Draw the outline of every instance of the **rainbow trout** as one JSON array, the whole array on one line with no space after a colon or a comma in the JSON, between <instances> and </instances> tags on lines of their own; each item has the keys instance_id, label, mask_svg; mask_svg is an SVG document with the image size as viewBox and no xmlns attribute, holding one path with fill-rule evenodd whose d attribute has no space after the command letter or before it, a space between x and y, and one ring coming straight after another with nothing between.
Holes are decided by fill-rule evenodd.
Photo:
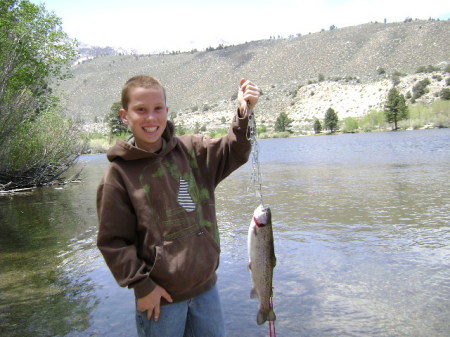
<instances>
[{"instance_id":1,"label":"rainbow trout","mask_svg":"<svg viewBox=\"0 0 450 337\"><path fill-rule=\"evenodd\" d=\"M260 205L255 209L252 220L249 227L248 237L249 268L251 273L253 285L250 296L252 298L259 298L259 310L257 316L257 324L260 325L267 321L275 321L276 317L273 309L270 304L272 293L272 285L273 269L276 264L276 259L274 251L274 243L271 218L271 213L270 208Z\"/></svg>"}]
</instances>

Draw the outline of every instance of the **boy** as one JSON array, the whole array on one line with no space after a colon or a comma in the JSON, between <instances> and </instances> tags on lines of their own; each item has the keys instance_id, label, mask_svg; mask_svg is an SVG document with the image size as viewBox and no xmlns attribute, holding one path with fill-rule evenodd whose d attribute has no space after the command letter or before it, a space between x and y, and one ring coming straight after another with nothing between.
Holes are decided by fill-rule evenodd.
<instances>
[{"instance_id":1,"label":"boy","mask_svg":"<svg viewBox=\"0 0 450 337\"><path fill-rule=\"evenodd\" d=\"M109 268L119 284L133 289L136 297L136 322L139 336L175 337L192 336L225 336L221 307L216 285L220 249L214 199L214 188L229 174L247 161L251 148L247 135L248 116L258 100L261 91L251 82L241 78L238 98L239 106L227 136L217 139L196 135L174 136L174 126L167 118L168 113L165 90L159 81L149 76L141 75L129 79L122 90L122 108L119 112L123 122L131 129L134 138L127 142L120 140L108 151L107 156L111 163L104 175L97 191L97 209L99 220L97 244Z\"/></svg>"}]
</instances>

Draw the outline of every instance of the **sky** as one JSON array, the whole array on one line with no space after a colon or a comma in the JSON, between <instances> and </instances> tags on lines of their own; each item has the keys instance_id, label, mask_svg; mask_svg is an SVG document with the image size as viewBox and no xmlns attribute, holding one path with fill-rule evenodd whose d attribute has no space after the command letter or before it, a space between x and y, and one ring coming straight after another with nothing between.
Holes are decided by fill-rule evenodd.
<instances>
[{"instance_id":1,"label":"sky","mask_svg":"<svg viewBox=\"0 0 450 337\"><path fill-rule=\"evenodd\" d=\"M237 44L279 36L284 37L291 35L314 33L323 29L327 30L333 25L339 28L372 22L399 22L408 17L423 19L432 18L446 20L450 18L450 6L448 0L282 0L157 0L31 0L31 2L44 5L47 12L53 12L62 19L63 29L69 36L89 45L104 47L119 47L141 53L149 53L169 51L188 51L195 48L201 50L211 46Z\"/></svg>"}]
</instances>

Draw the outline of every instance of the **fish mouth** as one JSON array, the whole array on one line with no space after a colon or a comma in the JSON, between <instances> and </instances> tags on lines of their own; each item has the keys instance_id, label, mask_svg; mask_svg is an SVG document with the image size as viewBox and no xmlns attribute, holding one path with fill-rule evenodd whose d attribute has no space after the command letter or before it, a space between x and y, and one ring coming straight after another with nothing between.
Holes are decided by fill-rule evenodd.
<instances>
[{"instance_id":1,"label":"fish mouth","mask_svg":"<svg viewBox=\"0 0 450 337\"><path fill-rule=\"evenodd\" d=\"M260 220L255 217L253 217L253 220L258 228L264 227L266 224L259 221Z\"/></svg>"},{"instance_id":2,"label":"fish mouth","mask_svg":"<svg viewBox=\"0 0 450 337\"><path fill-rule=\"evenodd\" d=\"M258 228L259 227L263 227L263 226L271 224L271 212L270 207L266 207L261 204L256 209L253 216L254 221Z\"/></svg>"}]
</instances>

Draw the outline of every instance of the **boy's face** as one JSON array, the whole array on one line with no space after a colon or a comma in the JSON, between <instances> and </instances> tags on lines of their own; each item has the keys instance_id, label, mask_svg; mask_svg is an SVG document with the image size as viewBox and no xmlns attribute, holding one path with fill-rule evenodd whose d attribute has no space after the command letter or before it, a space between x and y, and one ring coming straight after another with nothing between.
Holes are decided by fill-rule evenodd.
<instances>
[{"instance_id":1,"label":"boy's face","mask_svg":"<svg viewBox=\"0 0 450 337\"><path fill-rule=\"evenodd\" d=\"M127 110L121 109L119 113L125 125L129 126L135 138L136 146L149 152L155 152L161 149L162 145L162 135L166 127L167 123L168 107L166 106L164 93L161 88L150 88L136 87L129 90L129 102Z\"/></svg>"}]
</instances>

